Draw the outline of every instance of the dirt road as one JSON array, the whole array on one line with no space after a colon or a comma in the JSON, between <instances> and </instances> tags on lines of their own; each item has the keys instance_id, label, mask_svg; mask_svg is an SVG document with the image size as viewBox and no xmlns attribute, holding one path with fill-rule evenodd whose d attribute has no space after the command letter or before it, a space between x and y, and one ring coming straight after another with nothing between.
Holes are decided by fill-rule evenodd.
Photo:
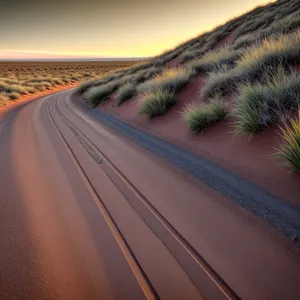
<instances>
[{"instance_id":1,"label":"dirt road","mask_svg":"<svg viewBox=\"0 0 300 300\"><path fill-rule=\"evenodd\" d=\"M107 116L99 114L84 108L70 90L44 97L36 101L18 108L9 114L0 124L0 299L9 299L215 299L300 299L300 248L297 242L300 231L300 213L297 209L218 168L179 149L133 129Z\"/></svg>"}]
</instances>

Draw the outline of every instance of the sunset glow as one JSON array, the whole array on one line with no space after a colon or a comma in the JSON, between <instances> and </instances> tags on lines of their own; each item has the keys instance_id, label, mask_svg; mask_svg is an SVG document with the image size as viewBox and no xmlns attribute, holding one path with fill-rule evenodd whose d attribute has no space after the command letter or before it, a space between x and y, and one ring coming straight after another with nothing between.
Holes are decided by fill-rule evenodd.
<instances>
[{"instance_id":1,"label":"sunset glow","mask_svg":"<svg viewBox=\"0 0 300 300\"><path fill-rule=\"evenodd\" d=\"M134 0L124 1L115 0L111 2L90 0L84 1L44 1L30 0L17 3L7 1L2 7L0 13L0 26L4 33L0 43L0 59L90 58L105 57L146 57L156 55L175 46L180 43L225 22L229 19L244 13L258 5L266 4L271 1L261 0L244 1L236 0L220 0L200 1L196 0L178 1L171 1L167 0L146 2Z\"/></svg>"}]
</instances>

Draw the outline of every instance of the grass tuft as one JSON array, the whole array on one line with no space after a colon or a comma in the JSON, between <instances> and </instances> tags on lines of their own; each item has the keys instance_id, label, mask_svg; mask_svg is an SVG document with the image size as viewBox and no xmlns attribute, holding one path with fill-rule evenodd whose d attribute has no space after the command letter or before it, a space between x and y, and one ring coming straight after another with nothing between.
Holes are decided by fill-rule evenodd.
<instances>
[{"instance_id":1,"label":"grass tuft","mask_svg":"<svg viewBox=\"0 0 300 300\"><path fill-rule=\"evenodd\" d=\"M104 102L108 100L108 98L113 91L117 88L117 84L115 83L109 83L111 84L107 84L96 86L97 87L92 87L85 92L84 95L85 98L88 102L89 103L95 106L99 105L99 104Z\"/></svg>"},{"instance_id":2,"label":"grass tuft","mask_svg":"<svg viewBox=\"0 0 300 300\"><path fill-rule=\"evenodd\" d=\"M280 127L281 132L281 136L283 140L283 144L278 148L276 153L272 154L281 160L280 165L284 167L291 167L294 171L300 172L300 108L298 111L298 118L291 121L289 125L285 122L283 127Z\"/></svg>"},{"instance_id":3,"label":"grass tuft","mask_svg":"<svg viewBox=\"0 0 300 300\"><path fill-rule=\"evenodd\" d=\"M225 119L229 113L228 107L222 100L219 96L214 99L212 99L209 105L205 106L193 103L186 106L182 112L182 116L192 133L195 134L206 131L210 127L216 123Z\"/></svg>"},{"instance_id":4,"label":"grass tuft","mask_svg":"<svg viewBox=\"0 0 300 300\"><path fill-rule=\"evenodd\" d=\"M198 74L200 72L210 72L219 70L221 66L225 64L225 65L234 66L236 60L239 56L240 55L239 51L231 50L227 47L222 47L224 48L219 49L216 51L207 52L203 57L197 60L192 61L189 65L189 66L193 72Z\"/></svg>"},{"instance_id":5,"label":"grass tuft","mask_svg":"<svg viewBox=\"0 0 300 300\"><path fill-rule=\"evenodd\" d=\"M119 106L126 101L132 97L133 97L136 92L136 88L134 84L130 82L126 83L119 88L117 93L116 96L117 106Z\"/></svg>"},{"instance_id":6,"label":"grass tuft","mask_svg":"<svg viewBox=\"0 0 300 300\"><path fill-rule=\"evenodd\" d=\"M205 99L206 98L211 98L217 96L215 95L220 95L225 96L235 91L236 91L237 87L240 82L240 78L239 77L235 72L234 70L230 70L227 66L223 66L216 72L209 72L208 74L207 81L203 88L201 90L201 98Z\"/></svg>"},{"instance_id":7,"label":"grass tuft","mask_svg":"<svg viewBox=\"0 0 300 300\"><path fill-rule=\"evenodd\" d=\"M16 92L11 92L13 93L8 93L8 95L9 99L14 100L18 99L20 96L20 94Z\"/></svg>"},{"instance_id":8,"label":"grass tuft","mask_svg":"<svg viewBox=\"0 0 300 300\"><path fill-rule=\"evenodd\" d=\"M275 71L280 66L284 67L300 63L299 50L300 52L300 29L290 34L286 35L284 34L271 39L266 39L252 47L244 48L241 58L237 62L237 70L239 74L252 82L263 80L263 75Z\"/></svg>"},{"instance_id":9,"label":"grass tuft","mask_svg":"<svg viewBox=\"0 0 300 300\"><path fill-rule=\"evenodd\" d=\"M232 48L236 50L240 49L244 47L248 47L257 42L257 36L253 34L247 34L240 37L236 40L232 46Z\"/></svg>"},{"instance_id":10,"label":"grass tuft","mask_svg":"<svg viewBox=\"0 0 300 300\"><path fill-rule=\"evenodd\" d=\"M169 109L170 107L176 103L176 96L174 91L164 90L160 87L157 87L157 88L142 94L140 100L139 98L140 104L140 108L139 113L141 114L145 114L150 118L151 118L158 115L162 115L166 113Z\"/></svg>"},{"instance_id":11,"label":"grass tuft","mask_svg":"<svg viewBox=\"0 0 300 300\"><path fill-rule=\"evenodd\" d=\"M300 48L300 30L288 35L282 35L272 39L265 40L251 47L247 47L242 50L240 58L236 62L236 66L232 69L227 67L214 72L210 72L208 78L207 83L202 92L202 97L210 97L219 93L226 95L236 91L240 84L250 83L253 84L260 83L265 84L280 67L287 69L296 64L300 63L300 58L299 54Z\"/></svg>"},{"instance_id":12,"label":"grass tuft","mask_svg":"<svg viewBox=\"0 0 300 300\"><path fill-rule=\"evenodd\" d=\"M178 68L168 68L163 70L160 74L156 75L151 79L142 84L138 87L138 91L141 92L148 92L148 91L160 89L171 92L176 93L181 89L182 89L187 82L191 78L192 74L190 70L185 69L181 67L176 67Z\"/></svg>"},{"instance_id":13,"label":"grass tuft","mask_svg":"<svg viewBox=\"0 0 300 300\"><path fill-rule=\"evenodd\" d=\"M260 84L252 85L248 83L244 85L240 88L236 103L235 115L237 119L235 125L235 132L236 136L247 135L251 136L260 132L265 128L288 115L297 109L300 103L300 75L295 73L288 75L286 75L282 69L279 69L277 73L264 85Z\"/></svg>"},{"instance_id":14,"label":"grass tuft","mask_svg":"<svg viewBox=\"0 0 300 300\"><path fill-rule=\"evenodd\" d=\"M211 100L209 107L209 109L214 117L215 121L221 121L225 120L229 113L229 109L227 104L222 100L221 96L217 95L218 96Z\"/></svg>"}]
</instances>

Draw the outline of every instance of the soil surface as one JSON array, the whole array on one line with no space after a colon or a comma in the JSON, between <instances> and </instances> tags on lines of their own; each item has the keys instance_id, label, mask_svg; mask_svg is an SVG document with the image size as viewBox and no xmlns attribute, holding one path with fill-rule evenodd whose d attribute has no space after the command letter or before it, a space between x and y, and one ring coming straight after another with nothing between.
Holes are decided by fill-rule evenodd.
<instances>
[{"instance_id":1,"label":"soil surface","mask_svg":"<svg viewBox=\"0 0 300 300\"><path fill-rule=\"evenodd\" d=\"M136 130L136 142L97 117L96 110L85 109L71 91L62 91L27 103L10 111L0 123L1 170L0 175L1 207L0 214L0 233L2 242L0 246L0 299L226 299L298 299L300 292L298 279L300 275L300 246L271 225L231 199L242 193L247 197L258 190L253 186L244 190L244 185L235 184L235 193L224 197L221 191L238 180L227 173L222 182L215 175L226 174L207 164L206 178L210 178L211 185L191 175L200 168L191 168L189 174L184 168L189 165L200 166L199 157L192 162L192 155L163 142L157 144L146 134ZM275 206L268 213L282 222L277 225L300 234L299 216L288 208L276 215ZM167 161L165 157L174 157L174 161ZM151 143L152 148L146 149L146 143ZM257 199L261 202L261 193Z\"/></svg>"}]
</instances>

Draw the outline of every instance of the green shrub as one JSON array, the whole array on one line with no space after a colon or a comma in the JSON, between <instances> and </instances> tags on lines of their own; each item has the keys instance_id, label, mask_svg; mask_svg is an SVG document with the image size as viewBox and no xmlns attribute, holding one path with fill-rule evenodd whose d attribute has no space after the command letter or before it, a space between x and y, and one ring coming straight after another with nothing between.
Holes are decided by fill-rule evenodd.
<instances>
[{"instance_id":1,"label":"green shrub","mask_svg":"<svg viewBox=\"0 0 300 300\"><path fill-rule=\"evenodd\" d=\"M236 102L235 117L236 115L235 132L237 136L247 134L251 137L252 135L260 132L271 124L275 123L280 119L296 109L300 103L300 75L294 73L286 76L281 69L264 85L260 84L253 85L249 84L243 85L240 89Z\"/></svg>"},{"instance_id":2,"label":"green shrub","mask_svg":"<svg viewBox=\"0 0 300 300\"><path fill-rule=\"evenodd\" d=\"M212 100L211 100L210 104L205 106L196 104L188 104L184 109L182 113L182 117L183 117L192 133L196 134L200 132L203 132L213 125L219 121L223 121L227 116L229 112L228 107L222 100L219 96Z\"/></svg>"},{"instance_id":3,"label":"green shrub","mask_svg":"<svg viewBox=\"0 0 300 300\"><path fill-rule=\"evenodd\" d=\"M215 121L221 121L225 120L229 113L229 109L227 104L223 101L220 95L217 95L214 99L210 100L209 109L211 112L213 116Z\"/></svg>"},{"instance_id":4,"label":"green shrub","mask_svg":"<svg viewBox=\"0 0 300 300\"><path fill-rule=\"evenodd\" d=\"M104 102L108 100L108 98L113 91L117 88L117 84L109 83L110 84L106 84L93 87L89 88L84 94L85 99L91 104L95 106L99 105L99 104Z\"/></svg>"},{"instance_id":5,"label":"green shrub","mask_svg":"<svg viewBox=\"0 0 300 300\"><path fill-rule=\"evenodd\" d=\"M203 132L209 128L213 123L213 116L211 112L207 107L203 107L199 105L195 104L188 104L184 109L182 113L183 118L186 122L189 128L193 134L196 134L200 132Z\"/></svg>"},{"instance_id":6,"label":"green shrub","mask_svg":"<svg viewBox=\"0 0 300 300\"><path fill-rule=\"evenodd\" d=\"M232 69L225 68L209 74L207 82L202 91L202 97L211 97L216 94L226 95L236 91L239 85L243 83L266 83L273 74L276 73L277 69L281 66L286 69L291 66L300 62L300 58L299 54L300 48L300 31L297 31L289 35L283 35L273 39L263 41L252 47L244 48L240 57L236 62L236 67Z\"/></svg>"},{"instance_id":7,"label":"green shrub","mask_svg":"<svg viewBox=\"0 0 300 300\"><path fill-rule=\"evenodd\" d=\"M140 108L139 113L141 114L145 114L150 118L151 118L158 115L162 115L166 113L169 109L170 107L176 103L176 96L174 91L164 90L160 87L157 87L157 88L142 94L140 100L139 98L140 104Z\"/></svg>"},{"instance_id":8,"label":"green shrub","mask_svg":"<svg viewBox=\"0 0 300 300\"><path fill-rule=\"evenodd\" d=\"M134 84L129 82L127 83L126 83L119 88L117 93L116 95L117 105L119 106L124 102L128 100L129 98L133 97L136 92L136 88Z\"/></svg>"},{"instance_id":9,"label":"green shrub","mask_svg":"<svg viewBox=\"0 0 300 300\"><path fill-rule=\"evenodd\" d=\"M289 35L282 35L275 38L262 41L253 47L245 48L240 59L237 62L236 72L247 80L252 82L264 80L265 75L274 72L279 66L288 67L288 66L300 63L300 58L299 54L300 48L300 31L297 31Z\"/></svg>"},{"instance_id":10,"label":"green shrub","mask_svg":"<svg viewBox=\"0 0 300 300\"><path fill-rule=\"evenodd\" d=\"M205 99L206 98L210 98L214 97L219 94L220 95L224 96L236 91L236 90L238 86L241 81L239 74L236 74L235 69L232 70L227 67L228 66L224 66L219 68L220 69L216 72L212 72L208 73L208 76L207 81L203 88L201 90L201 98Z\"/></svg>"},{"instance_id":11,"label":"green shrub","mask_svg":"<svg viewBox=\"0 0 300 300\"><path fill-rule=\"evenodd\" d=\"M85 81L78 86L77 88L77 92L81 94L82 94L88 90L88 89L92 87L92 80L87 80L89 81Z\"/></svg>"},{"instance_id":12,"label":"green shrub","mask_svg":"<svg viewBox=\"0 0 300 300\"><path fill-rule=\"evenodd\" d=\"M300 173L300 110L298 110L298 118L291 121L289 126L285 121L284 127L280 127L281 131L281 136L283 140L283 144L278 148L274 156L278 157L281 161L281 166L287 166Z\"/></svg>"},{"instance_id":13,"label":"green shrub","mask_svg":"<svg viewBox=\"0 0 300 300\"><path fill-rule=\"evenodd\" d=\"M237 136L242 135L249 134L250 138L254 134L261 132L263 129L273 122L275 116L273 112L268 109L268 105L264 105L271 102L270 97L268 93L268 89L261 85L257 85L253 86L249 84L240 87L239 95L236 101L236 108L235 115L236 119L235 126L235 132Z\"/></svg>"}]
</instances>

